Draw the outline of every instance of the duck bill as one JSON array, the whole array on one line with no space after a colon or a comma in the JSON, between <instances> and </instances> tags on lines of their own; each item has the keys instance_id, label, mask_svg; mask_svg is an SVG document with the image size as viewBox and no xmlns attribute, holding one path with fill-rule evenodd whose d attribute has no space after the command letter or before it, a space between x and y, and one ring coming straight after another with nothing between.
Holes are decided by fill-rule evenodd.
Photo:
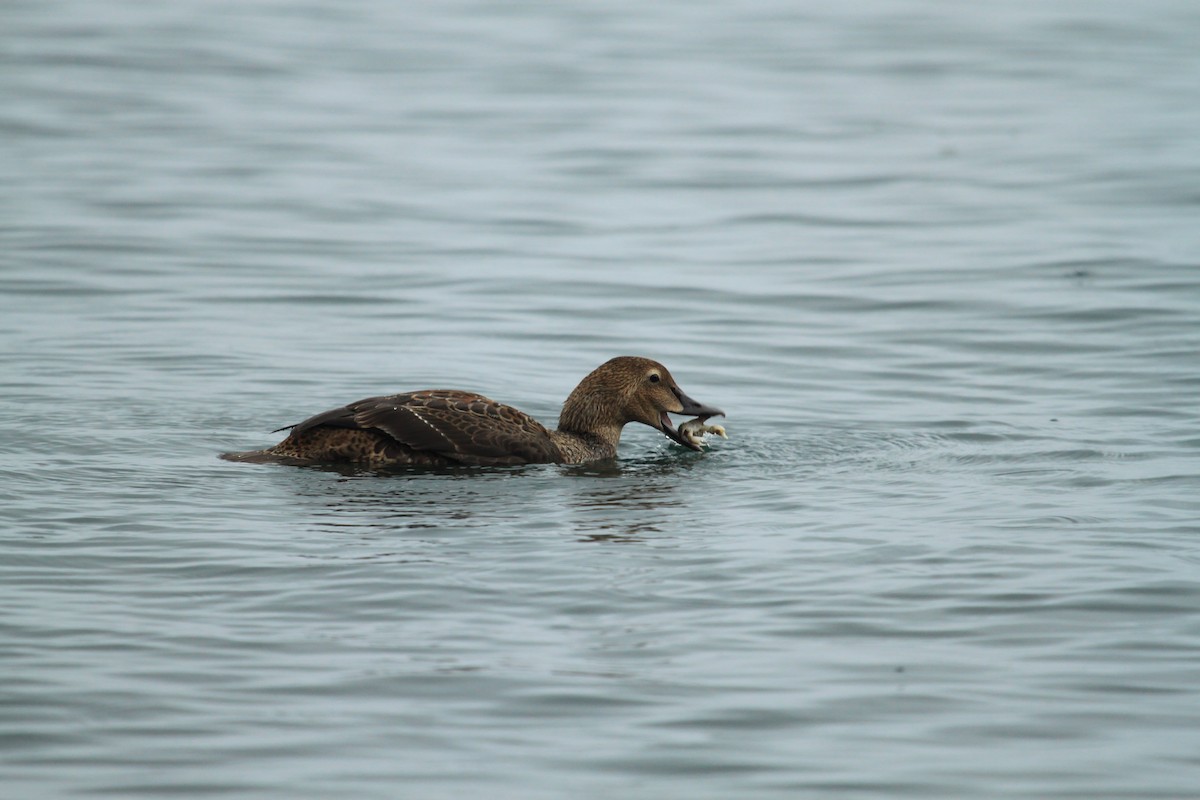
<instances>
[{"instance_id":1,"label":"duck bill","mask_svg":"<svg viewBox=\"0 0 1200 800\"><path fill-rule=\"evenodd\" d=\"M706 418L714 416L725 416L725 412L718 408L703 405L694 400L676 388L673 392L683 407L679 411L670 413Z\"/></svg>"},{"instance_id":2,"label":"duck bill","mask_svg":"<svg viewBox=\"0 0 1200 800\"><path fill-rule=\"evenodd\" d=\"M681 405L681 409L670 413L685 415L706 419L713 416L725 416L725 412L718 408L704 405L694 400L678 389L672 390ZM672 423L666 411L660 413L660 430L671 439L682 446L695 451L701 451L701 447L684 437Z\"/></svg>"}]
</instances>

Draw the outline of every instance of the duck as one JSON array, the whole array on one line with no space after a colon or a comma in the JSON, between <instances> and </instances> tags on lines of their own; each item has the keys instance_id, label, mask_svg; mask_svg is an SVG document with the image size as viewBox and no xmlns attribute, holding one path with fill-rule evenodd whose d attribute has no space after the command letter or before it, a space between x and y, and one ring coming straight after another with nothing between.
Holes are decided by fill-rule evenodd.
<instances>
[{"instance_id":1,"label":"duck","mask_svg":"<svg viewBox=\"0 0 1200 800\"><path fill-rule=\"evenodd\" d=\"M699 403L684 393L663 363L644 357L619 355L589 373L568 396L561 409L557 429L551 431L525 412L469 391L433 389L367 398L318 414L273 432L290 431L283 441L267 449L220 454L223 459L236 462L300 465L356 465L371 469L411 466L433 467L517 465L543 463L579 464L615 458L623 428L630 422L644 423L689 450L702 450L699 438L673 426L669 414L700 417L725 416L722 410Z\"/></svg>"}]
</instances>

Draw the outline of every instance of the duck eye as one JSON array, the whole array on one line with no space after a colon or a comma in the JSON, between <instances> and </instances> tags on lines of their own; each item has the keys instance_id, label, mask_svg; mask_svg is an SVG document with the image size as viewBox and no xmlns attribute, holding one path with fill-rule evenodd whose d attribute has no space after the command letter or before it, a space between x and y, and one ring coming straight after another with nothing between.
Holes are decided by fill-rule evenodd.
<instances>
[{"instance_id":1,"label":"duck eye","mask_svg":"<svg viewBox=\"0 0 1200 800\"><path fill-rule=\"evenodd\" d=\"M659 383L661 379L659 373L651 373L648 378L649 382L654 383Z\"/></svg>"}]
</instances>

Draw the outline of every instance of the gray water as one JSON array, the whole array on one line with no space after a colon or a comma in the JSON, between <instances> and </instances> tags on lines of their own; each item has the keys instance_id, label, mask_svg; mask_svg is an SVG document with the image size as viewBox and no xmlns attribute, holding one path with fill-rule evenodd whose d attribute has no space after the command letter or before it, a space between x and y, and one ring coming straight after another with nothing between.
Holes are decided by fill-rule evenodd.
<instances>
[{"instance_id":1,"label":"gray water","mask_svg":"<svg viewBox=\"0 0 1200 800\"><path fill-rule=\"evenodd\" d=\"M1177 2L534 3L8 0L0 8L0 514L0 773L5 798L97 797L398 798L1194 798L1200 759L1200 4ZM275 443L271 429L368 395L437 386L476 390L552 422L574 382L611 355L660 358L692 397L727 409L730 438L697 455L631 425L616 463L380 475L226 463L216 453Z\"/></svg>"}]
</instances>

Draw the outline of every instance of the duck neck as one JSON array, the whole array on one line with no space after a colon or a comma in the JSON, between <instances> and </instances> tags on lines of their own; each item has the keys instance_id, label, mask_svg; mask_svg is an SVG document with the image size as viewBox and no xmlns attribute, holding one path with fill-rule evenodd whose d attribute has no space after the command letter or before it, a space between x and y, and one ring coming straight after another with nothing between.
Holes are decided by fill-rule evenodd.
<instances>
[{"instance_id":1,"label":"duck neck","mask_svg":"<svg viewBox=\"0 0 1200 800\"><path fill-rule=\"evenodd\" d=\"M555 437L560 444L560 449L564 447L572 451L572 456L582 448L586 449L587 457L579 460L591 460L615 457L624 424L610 414L605 413L606 404L597 395L582 395L577 391L564 403Z\"/></svg>"},{"instance_id":2,"label":"duck neck","mask_svg":"<svg viewBox=\"0 0 1200 800\"><path fill-rule=\"evenodd\" d=\"M583 432L560 429L551 432L551 437L562 454L564 463L580 463L615 458L621 431L620 426L610 430Z\"/></svg>"},{"instance_id":3,"label":"duck neck","mask_svg":"<svg viewBox=\"0 0 1200 800\"><path fill-rule=\"evenodd\" d=\"M555 437L570 461L596 460L615 457L624 425L627 421L622 410L627 402L619 386L615 387L605 364L586 377L574 389L563 404Z\"/></svg>"}]
</instances>

